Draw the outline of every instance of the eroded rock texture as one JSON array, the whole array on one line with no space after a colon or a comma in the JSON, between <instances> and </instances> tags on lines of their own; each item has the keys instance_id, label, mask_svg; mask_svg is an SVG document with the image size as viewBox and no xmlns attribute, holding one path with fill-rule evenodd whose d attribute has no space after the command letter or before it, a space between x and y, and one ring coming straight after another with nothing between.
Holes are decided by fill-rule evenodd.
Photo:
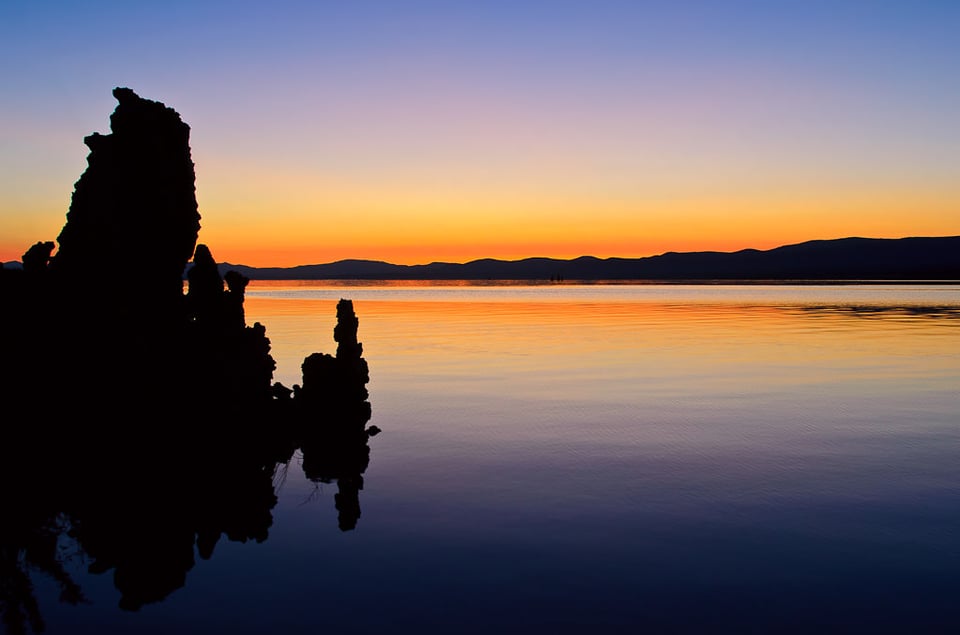
<instances>
[{"instance_id":1,"label":"eroded rock texture","mask_svg":"<svg viewBox=\"0 0 960 635\"><path fill-rule=\"evenodd\" d=\"M161 103L141 98L130 88L115 88L113 94L119 103L111 117L111 134L94 133L83 140L90 150L87 169L76 183L66 222L58 238L59 248L50 266L60 275L78 282L108 277L114 309L130 313L147 311L146 317L166 316L173 312L181 294L183 269L193 254L200 227L200 216L196 197L194 168L189 143L190 129L177 112Z\"/></svg>"},{"instance_id":2,"label":"eroded rock texture","mask_svg":"<svg viewBox=\"0 0 960 635\"><path fill-rule=\"evenodd\" d=\"M78 182L56 252L54 242L37 242L23 253L23 270L0 270L0 400L6 413L0 431L0 494L7 522L0 529L0 618L12 633L44 630L28 568L43 571L60 584L62 601L81 602L84 596L64 565L60 539L69 536L97 574L112 571L122 608L133 610L162 599L184 584L197 555L208 558L223 535L232 540L266 540L276 499L272 476L287 467L299 447L306 477L317 482L338 482L335 504L341 529L353 529L360 515L359 494L369 458L370 410L366 387L368 371L357 336L358 320L348 299L337 306L336 356L314 352L303 362L303 389L273 383L275 364L263 324L246 325L243 303L248 279L233 270L222 275L209 247L198 243L199 220L187 126L174 110L119 87L111 134L88 136L89 166ZM182 287L185 270L189 281L187 294Z\"/></svg>"},{"instance_id":3,"label":"eroded rock texture","mask_svg":"<svg viewBox=\"0 0 960 635\"><path fill-rule=\"evenodd\" d=\"M303 360L303 390L272 383L275 364L264 324L246 325L243 303L248 280L235 270L222 275L210 249L198 241L200 222L189 139L190 129L177 112L162 103L142 98L129 88L114 89L118 104L111 117L111 134L86 136L88 166L77 183L55 253L53 242L36 242L23 256L23 271L0 274L0 295L10 309L0 315L7 358L0 379L6 393L46 407L51 420L61 423L68 417L92 416L99 430L135 435L145 427L158 438L179 440L182 429L226 429L242 418L246 425L277 417L290 429L343 419L336 412L366 410L368 371L357 336L358 320L348 299L337 306L336 355L314 353ZM185 270L190 283L187 292L183 288ZM150 418L144 426L134 422Z\"/></svg>"},{"instance_id":4,"label":"eroded rock texture","mask_svg":"<svg viewBox=\"0 0 960 635\"><path fill-rule=\"evenodd\" d=\"M303 384L297 394L299 398L327 406L345 403L361 402L367 398L368 394L366 386L369 380L369 369L366 361L362 356L362 345L357 339L359 321L354 311L352 300L340 299L337 308L337 323L334 329L334 339L338 344L336 356L320 353L314 353L307 357L302 364Z\"/></svg>"}]
</instances>

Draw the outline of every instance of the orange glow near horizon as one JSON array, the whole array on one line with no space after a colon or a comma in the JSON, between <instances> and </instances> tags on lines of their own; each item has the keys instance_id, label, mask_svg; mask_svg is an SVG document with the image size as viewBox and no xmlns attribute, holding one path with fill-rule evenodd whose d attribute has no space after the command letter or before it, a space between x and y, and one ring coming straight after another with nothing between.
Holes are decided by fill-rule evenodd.
<instances>
[{"instance_id":1,"label":"orange glow near horizon","mask_svg":"<svg viewBox=\"0 0 960 635\"><path fill-rule=\"evenodd\" d=\"M954 182L899 179L868 185L848 181L803 183L802 179L781 177L748 187L744 182L721 183L717 177L691 176L668 183L652 180L587 189L572 175L555 174L556 183L540 181L525 184L504 176L488 185L468 180L430 187L431 179L384 176L380 186L362 179L314 179L295 169L257 174L251 167L224 162L197 190L202 223L198 241L209 246L216 261L259 267L288 267L350 259L379 260L398 264L459 263L485 258L516 260L530 257L573 258L582 256L635 258L674 252L765 249L812 240L850 237L887 238L960 235L960 187ZM17 260L37 240L55 240L65 220L64 204L51 200L31 209L14 231L0 237L0 260Z\"/></svg>"},{"instance_id":2,"label":"orange glow near horizon","mask_svg":"<svg viewBox=\"0 0 960 635\"><path fill-rule=\"evenodd\" d=\"M534 174L458 175L454 169L438 167L436 174L385 170L374 175L343 173L337 178L317 175L292 166L267 173L236 161L217 160L208 172L206 186L197 190L202 218L200 241L208 245L217 261L264 267L286 267L351 259L380 260L398 264L427 264L431 262L464 262L484 258L514 260L531 257L644 257L671 251L734 251L747 248L764 249L811 240L850 237L888 238L960 235L960 186L950 179L906 176L860 181L851 177L774 173L744 176L738 168L690 171L665 178L657 175L624 180L576 170L586 166L564 166Z\"/></svg>"},{"instance_id":3,"label":"orange glow near horizon","mask_svg":"<svg viewBox=\"0 0 960 635\"><path fill-rule=\"evenodd\" d=\"M253 212L233 215L231 222L224 224L222 214L203 219L200 241L209 245L217 261L254 266L284 267L332 262L347 259L381 260L397 264L427 264L431 262L464 262L484 258L515 260L531 257L573 258L581 256L612 257L644 257L672 251L735 251L748 248L765 249L812 240L850 237L886 238L959 235L958 213L960 197L887 190L869 196L849 192L801 196L787 191L782 197L724 196L667 200L658 203L642 200L598 204L586 199L538 203L529 199L515 206L503 201L449 201L447 207L417 206L416 201L397 196L398 204L381 203L353 213L337 212L334 202L325 203L314 213L302 202L281 219L263 221ZM338 209L352 209L349 200Z\"/></svg>"},{"instance_id":4,"label":"orange glow near horizon","mask_svg":"<svg viewBox=\"0 0 960 635\"><path fill-rule=\"evenodd\" d=\"M0 261L17 260L36 241L55 240L65 222L74 184L86 168L86 135L111 134L112 86L124 85L175 110L187 125L202 227L199 237L218 261L260 267L288 267L357 258L402 264L538 257L644 257L668 252L760 250L812 240L960 235L960 182L956 29L960 3L930 3L920 12L908 2L871 12L819 2L743 12L715 3L616 3L606 7L583 3L442 3L394 13L341 3L333 13L325 2L294 12L233 11L203 14L210 24L180 20L161 8L124 14L59 6L57 24L83 24L52 39L44 3L17 4L8 38L28 64L12 65L0 148ZM145 55L115 55L120 35ZM48 43L77 39L66 58ZM131 236L127 259L135 260L137 236ZM183 47L167 46L174 34Z\"/></svg>"}]
</instances>

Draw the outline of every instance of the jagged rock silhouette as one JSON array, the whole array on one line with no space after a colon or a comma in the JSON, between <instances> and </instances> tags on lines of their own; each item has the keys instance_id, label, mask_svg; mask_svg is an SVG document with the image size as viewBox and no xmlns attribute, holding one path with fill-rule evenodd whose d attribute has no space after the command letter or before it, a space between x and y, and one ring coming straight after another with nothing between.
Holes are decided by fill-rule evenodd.
<instances>
[{"instance_id":1,"label":"jagged rock silhouette","mask_svg":"<svg viewBox=\"0 0 960 635\"><path fill-rule=\"evenodd\" d=\"M193 418L222 419L224 414L264 413L272 402L289 395L305 404L330 406L323 394L362 401L367 398L368 371L356 333L358 320L348 299L337 307L336 358L317 353L305 358L303 390L293 391L271 383L275 365L264 325L246 325L243 304L248 278L233 270L222 277L209 246L198 242L200 223L189 137L190 129L177 112L163 103L142 98L129 88L115 88L118 104L110 119L112 133L87 135L88 166L76 184L67 218L56 242L38 242L25 251L23 271L4 270L0 278L0 292L18 311L0 318L11 349L3 384L39 398L51 386L69 398L69 410L96 405L102 428L129 417L129 412L147 404L169 418L165 430L184 418L184 404ZM177 407L168 408L170 394L178 394ZM188 270L188 292L184 293L184 272Z\"/></svg>"},{"instance_id":2,"label":"jagged rock silhouette","mask_svg":"<svg viewBox=\"0 0 960 635\"><path fill-rule=\"evenodd\" d=\"M67 531L91 560L91 572L113 571L121 607L132 610L162 599L184 583L196 549L201 558L209 557L222 534L233 540L266 539L276 498L270 476L300 448L308 478L344 479L336 504L341 528L353 528L359 515L358 494L369 457L368 367L357 339L358 320L348 299L337 308L337 356L313 353L303 360L303 389L272 382L276 367L264 324L246 325L243 304L248 278L233 270L222 276L210 248L198 241L200 225L188 126L172 108L140 97L128 88L116 88L110 135L88 135L88 167L78 181L58 243L39 241L24 252L22 270L0 269L0 341L5 355L0 368L0 397L6 405L0 455L0 495L8 521L0 530L0 612L11 633L44 627L24 563L38 563L61 583L66 601L83 599L58 560L57 537ZM325 360L321 372L313 372L316 359Z\"/></svg>"},{"instance_id":3,"label":"jagged rock silhouette","mask_svg":"<svg viewBox=\"0 0 960 635\"><path fill-rule=\"evenodd\" d=\"M200 227L200 216L196 197L194 168L189 143L190 129L177 112L161 103L141 98L129 88L115 88L113 94L119 103L110 118L112 134L94 133L83 140L90 149L87 169L76 183L66 222L57 240L59 248L50 265L61 274L83 282L103 275L107 268L114 287L126 291L117 295L117 305L135 311L150 310L149 316L165 316L182 292L181 280L185 265L193 253ZM125 266L127 260L135 258L137 267Z\"/></svg>"},{"instance_id":4,"label":"jagged rock silhouette","mask_svg":"<svg viewBox=\"0 0 960 635\"><path fill-rule=\"evenodd\" d=\"M354 311L352 301L342 298L337 304L337 323L334 329L334 339L338 344L336 356L320 353L313 353L305 359L302 365L303 385L296 391L297 397L319 404L360 402L368 397L366 386L369 380L369 372L367 362L362 356L362 345L357 339L359 320Z\"/></svg>"}]
</instances>

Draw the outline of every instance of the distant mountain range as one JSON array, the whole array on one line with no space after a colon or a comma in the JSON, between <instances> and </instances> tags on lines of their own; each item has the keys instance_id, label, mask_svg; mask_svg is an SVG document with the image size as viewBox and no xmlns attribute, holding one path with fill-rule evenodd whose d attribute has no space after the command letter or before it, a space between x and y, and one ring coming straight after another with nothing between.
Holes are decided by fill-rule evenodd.
<instances>
[{"instance_id":1,"label":"distant mountain range","mask_svg":"<svg viewBox=\"0 0 960 635\"><path fill-rule=\"evenodd\" d=\"M482 259L461 264L440 262L420 265L398 265L380 261L350 260L285 268L258 268L226 263L220 265L221 273L233 269L252 279L290 280L295 279L490 280L667 280L960 280L960 236L889 239L851 238L811 241L765 250L747 249L735 252L671 252L644 258L600 258L585 256L569 260L546 258L530 258L513 261Z\"/></svg>"},{"instance_id":2,"label":"distant mountain range","mask_svg":"<svg viewBox=\"0 0 960 635\"><path fill-rule=\"evenodd\" d=\"M295 279L482 280L640 280L665 281L752 280L960 280L960 236L889 239L851 238L811 241L765 250L747 249L734 252L671 252L644 258L600 258L585 256L573 259L531 258L514 261L483 259L460 264L438 262L420 265L401 265L369 260L345 260L324 264L304 265L286 268L256 268L240 264L220 263L220 272L235 270L252 279L291 280ZM8 267L18 267L20 263L4 263Z\"/></svg>"}]
</instances>

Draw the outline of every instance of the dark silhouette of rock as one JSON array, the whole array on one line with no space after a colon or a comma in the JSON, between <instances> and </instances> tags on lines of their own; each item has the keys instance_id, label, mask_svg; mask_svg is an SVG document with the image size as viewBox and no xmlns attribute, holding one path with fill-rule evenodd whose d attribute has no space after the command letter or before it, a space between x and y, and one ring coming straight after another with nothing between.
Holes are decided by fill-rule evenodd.
<instances>
[{"instance_id":1,"label":"dark silhouette of rock","mask_svg":"<svg viewBox=\"0 0 960 635\"><path fill-rule=\"evenodd\" d=\"M110 134L88 136L88 167L77 183L56 253L52 242L37 242L24 253L22 270L0 271L0 335L4 358L0 368L0 396L9 414L0 439L0 492L5 522L0 524L0 612L9 632L42 631L43 624L28 570L42 570L59 583L64 602L82 602L82 592L66 573L58 541L69 535L96 573L112 573L122 609L135 610L182 587L198 556L210 558L221 536L234 541L266 540L277 500L272 477L302 448L308 478L337 479L341 491L335 500L342 528L354 528L359 517L359 493L369 457L368 367L357 339L358 320L348 299L337 308L337 356L314 353L304 358L302 385L289 389L272 380L276 368L264 324L246 325L243 305L248 278L238 271L221 272L208 245L198 243L199 221L188 127L174 110L118 87ZM43 457L43 471L35 470L37 457Z\"/></svg>"},{"instance_id":2,"label":"dark silhouette of rock","mask_svg":"<svg viewBox=\"0 0 960 635\"><path fill-rule=\"evenodd\" d=\"M151 403L151 412L165 416L167 431L183 420L183 405L196 417L212 420L229 411L266 411L279 399L272 379L275 367L264 325L246 326L243 304L248 277L231 270L222 277L209 247L198 243L199 221L188 127L174 110L159 102L142 99L131 90L120 87L113 92L119 103L111 118L112 134L87 136L88 167L78 181L55 255L52 242L38 242L25 253L23 272L4 271L0 293L19 310L0 319L12 348L2 384L39 398L49 382L58 387L71 407L96 407L101 427L120 425L130 411ZM349 300L338 306L337 358L316 354L305 359L302 400L322 404L326 392L340 399L366 399L367 366L356 338L357 320ZM188 290L184 295L183 277L189 263ZM112 398L104 405L102 396L108 389ZM168 398L172 393L183 396L179 403ZM104 386L104 377L111 377L112 386Z\"/></svg>"},{"instance_id":3,"label":"dark silhouette of rock","mask_svg":"<svg viewBox=\"0 0 960 635\"><path fill-rule=\"evenodd\" d=\"M366 386L369 381L368 365L362 354L362 346L357 337L359 322L350 299L341 299L337 306L337 321L334 331L334 339L338 344L335 356L316 352L305 358L302 367L303 385L294 386L294 400L301 426L302 467L307 478L318 483L337 483L338 491L335 500L340 530L347 531L355 528L360 516L359 492L363 489L363 474L369 463L369 438L379 432L378 427L365 427L372 415Z\"/></svg>"},{"instance_id":4,"label":"dark silhouette of rock","mask_svg":"<svg viewBox=\"0 0 960 635\"><path fill-rule=\"evenodd\" d=\"M245 289L250 280L236 271L229 271L221 278L218 266L206 244L197 244L192 265L188 271L189 288L186 298L189 319L201 326L217 329L235 330L242 329L245 325L243 305ZM224 282L228 288L224 292Z\"/></svg>"},{"instance_id":5,"label":"dark silhouette of rock","mask_svg":"<svg viewBox=\"0 0 960 635\"><path fill-rule=\"evenodd\" d=\"M334 329L334 339L338 344L335 358L329 354L317 353L312 354L305 359L302 366L303 383L296 392L298 398L317 404L336 404L362 402L368 395L366 385L369 381L369 369L366 361L362 356L362 344L357 341L359 321L354 311L352 301L342 298L337 304L337 323Z\"/></svg>"},{"instance_id":6,"label":"dark silhouette of rock","mask_svg":"<svg viewBox=\"0 0 960 635\"><path fill-rule=\"evenodd\" d=\"M227 285L228 289L225 294L225 324L229 327L232 325L234 327L245 325L245 314L243 306L245 294L245 289L249 282L249 278L235 271L230 270L225 274L224 279Z\"/></svg>"},{"instance_id":7,"label":"dark silhouette of rock","mask_svg":"<svg viewBox=\"0 0 960 635\"><path fill-rule=\"evenodd\" d=\"M30 273L45 272L49 263L51 258L51 254L55 247L53 242L48 241L44 242L38 242L28 249L22 257L23 271Z\"/></svg>"},{"instance_id":8,"label":"dark silhouette of rock","mask_svg":"<svg viewBox=\"0 0 960 635\"><path fill-rule=\"evenodd\" d=\"M52 269L80 284L106 275L119 293L104 299L116 298L110 309L143 318L165 318L178 305L184 267L193 254L200 227L200 219L195 191L195 173L189 145L190 129L177 112L161 103L141 98L128 88L115 88L113 93L119 103L110 119L112 134L94 133L83 140L90 149L87 169L76 184L66 222L57 240L59 248L51 263ZM137 267L126 266L128 261L136 259Z\"/></svg>"},{"instance_id":9,"label":"dark silhouette of rock","mask_svg":"<svg viewBox=\"0 0 960 635\"><path fill-rule=\"evenodd\" d=\"M217 266L209 249L206 245L201 244L196 247L192 266L188 274L189 286L186 298L189 318L198 325L214 328L219 327L223 320L223 290L224 282L219 273Z\"/></svg>"}]
</instances>

